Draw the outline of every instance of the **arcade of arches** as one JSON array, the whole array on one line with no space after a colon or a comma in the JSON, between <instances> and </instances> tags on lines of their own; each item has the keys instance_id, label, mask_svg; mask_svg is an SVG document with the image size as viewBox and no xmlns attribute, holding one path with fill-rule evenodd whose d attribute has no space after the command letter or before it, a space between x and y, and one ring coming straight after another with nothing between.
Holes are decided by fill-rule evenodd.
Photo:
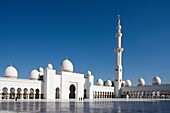
<instances>
[{"instance_id":1,"label":"arcade of arches","mask_svg":"<svg viewBox=\"0 0 170 113\"><path fill-rule=\"evenodd\" d=\"M114 93L112 92L106 92L98 91L94 91L93 94L93 98L114 98Z\"/></svg>"},{"instance_id":2,"label":"arcade of arches","mask_svg":"<svg viewBox=\"0 0 170 113\"><path fill-rule=\"evenodd\" d=\"M131 91L123 92L122 98L123 96L125 98L128 94L129 98L170 98L170 90L165 90L167 91L161 90L162 91L156 90L158 91L152 90L154 91Z\"/></svg>"},{"instance_id":3,"label":"arcade of arches","mask_svg":"<svg viewBox=\"0 0 170 113\"><path fill-rule=\"evenodd\" d=\"M38 93L41 91L39 89L35 89L35 92L33 88L30 89L26 88L23 89L19 88L16 89L12 87L13 88L7 89L9 88L5 87L2 89L2 99L9 99L7 98L12 99L18 98L16 99L40 99L41 98L42 99L43 98L43 94Z\"/></svg>"}]
</instances>

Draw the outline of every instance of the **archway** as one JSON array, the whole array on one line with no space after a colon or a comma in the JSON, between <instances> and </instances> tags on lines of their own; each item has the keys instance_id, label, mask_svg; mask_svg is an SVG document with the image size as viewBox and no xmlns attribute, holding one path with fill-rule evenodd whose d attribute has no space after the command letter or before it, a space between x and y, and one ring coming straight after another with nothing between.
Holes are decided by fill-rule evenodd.
<instances>
[{"instance_id":1,"label":"archway","mask_svg":"<svg viewBox=\"0 0 170 113\"><path fill-rule=\"evenodd\" d=\"M75 99L75 89L76 91L75 85L71 84L73 85L70 85L70 90L69 99Z\"/></svg>"},{"instance_id":2,"label":"archway","mask_svg":"<svg viewBox=\"0 0 170 113\"><path fill-rule=\"evenodd\" d=\"M21 99L21 93L22 89L20 88L18 88L17 91L17 98L20 99Z\"/></svg>"},{"instance_id":3,"label":"archway","mask_svg":"<svg viewBox=\"0 0 170 113\"><path fill-rule=\"evenodd\" d=\"M23 97L24 99L28 99L28 89L26 88L25 87Z\"/></svg>"},{"instance_id":4,"label":"archway","mask_svg":"<svg viewBox=\"0 0 170 113\"><path fill-rule=\"evenodd\" d=\"M84 89L84 98L83 99L87 98L87 93L86 95L87 91L88 90Z\"/></svg>"},{"instance_id":5,"label":"archway","mask_svg":"<svg viewBox=\"0 0 170 113\"><path fill-rule=\"evenodd\" d=\"M15 90L16 89L12 88L10 90L10 97L8 98L13 99L15 98Z\"/></svg>"},{"instance_id":6,"label":"archway","mask_svg":"<svg viewBox=\"0 0 170 113\"><path fill-rule=\"evenodd\" d=\"M7 99L8 97L8 88L5 87L1 90L3 91L2 94L2 99Z\"/></svg>"},{"instance_id":7,"label":"archway","mask_svg":"<svg viewBox=\"0 0 170 113\"><path fill-rule=\"evenodd\" d=\"M151 98L151 91L148 91L147 94L147 98Z\"/></svg>"},{"instance_id":8,"label":"archway","mask_svg":"<svg viewBox=\"0 0 170 113\"><path fill-rule=\"evenodd\" d=\"M35 92L35 99L39 99L39 89L36 89Z\"/></svg>"},{"instance_id":9,"label":"archway","mask_svg":"<svg viewBox=\"0 0 170 113\"><path fill-rule=\"evenodd\" d=\"M97 91L95 91L95 98L97 98Z\"/></svg>"},{"instance_id":10,"label":"archway","mask_svg":"<svg viewBox=\"0 0 170 113\"><path fill-rule=\"evenodd\" d=\"M155 94L156 92L156 98L160 98L160 91L156 91Z\"/></svg>"},{"instance_id":11,"label":"archway","mask_svg":"<svg viewBox=\"0 0 170 113\"><path fill-rule=\"evenodd\" d=\"M156 95L155 91L152 91L152 98L155 98L156 96Z\"/></svg>"},{"instance_id":12,"label":"archway","mask_svg":"<svg viewBox=\"0 0 170 113\"><path fill-rule=\"evenodd\" d=\"M60 96L59 91L60 91L58 87L56 89L56 99L59 99L59 94Z\"/></svg>"},{"instance_id":13,"label":"archway","mask_svg":"<svg viewBox=\"0 0 170 113\"><path fill-rule=\"evenodd\" d=\"M32 87L30 90L29 99L34 99L34 89Z\"/></svg>"}]
</instances>

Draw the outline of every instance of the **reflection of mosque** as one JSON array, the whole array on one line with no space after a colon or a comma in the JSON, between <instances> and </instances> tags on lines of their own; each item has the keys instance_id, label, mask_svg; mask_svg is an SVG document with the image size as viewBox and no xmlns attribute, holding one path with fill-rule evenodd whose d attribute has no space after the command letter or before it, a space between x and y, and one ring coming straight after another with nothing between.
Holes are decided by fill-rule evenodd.
<instances>
[{"instance_id":1,"label":"reflection of mosque","mask_svg":"<svg viewBox=\"0 0 170 113\"><path fill-rule=\"evenodd\" d=\"M90 99L97 98L112 98L117 97L115 98L125 97L136 98L170 98L170 84L161 84L161 80L159 76L154 77L152 81L152 85L145 85L145 81L142 77L138 81L138 86L131 86L131 80L122 80L122 73L123 69L122 62L122 54L124 49L121 46L122 33L121 32L120 18L119 16L116 35L117 45L114 51L116 54L116 60L114 81L108 80L104 82L101 78L97 79L96 84L94 84L94 77L90 71L87 72L87 74L76 73L74 70L74 67L71 61L66 58L66 59L61 62L59 71L57 71L53 68L52 64L48 64L47 68L44 69L40 66L39 70L33 69L30 73L29 79L19 79L17 70L11 65L5 69L4 73L4 77L0 77L0 99L13 99L17 97L19 99L77 99L81 100L86 98Z\"/></svg>"}]
</instances>

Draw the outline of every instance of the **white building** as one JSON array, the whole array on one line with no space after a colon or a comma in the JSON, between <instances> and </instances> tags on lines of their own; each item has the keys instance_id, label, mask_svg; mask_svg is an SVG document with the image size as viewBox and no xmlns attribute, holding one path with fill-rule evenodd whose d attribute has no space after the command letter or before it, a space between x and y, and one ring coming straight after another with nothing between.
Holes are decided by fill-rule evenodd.
<instances>
[{"instance_id":1,"label":"white building","mask_svg":"<svg viewBox=\"0 0 170 113\"><path fill-rule=\"evenodd\" d=\"M30 79L19 79L17 70L11 65L5 69L4 73L4 77L0 77L0 99L13 99L17 97L19 99L79 99L79 100L87 98L89 99L98 98L115 98L113 97L119 98L127 96L131 98L170 98L170 84L161 84L161 80L158 76L154 77L152 81L152 85L145 85L145 81L142 77L138 81L138 85L133 87L130 80L122 80L122 70L123 72L122 63L122 53L124 49L121 46L121 39L122 37L120 21L120 17L118 17L118 22L116 35L117 45L114 51L116 54L116 60L115 71L114 82L110 80L104 81L99 78L94 85L94 77L89 70L86 75L74 72L74 67L71 61L66 58L60 65L60 71L58 74L50 63L45 70L40 66L39 70L33 69L30 73Z\"/></svg>"},{"instance_id":2,"label":"white building","mask_svg":"<svg viewBox=\"0 0 170 113\"><path fill-rule=\"evenodd\" d=\"M39 70L33 69L30 73L30 78L29 80L25 79L20 79L16 77L18 77L18 73L16 69L11 65L5 69L4 73L4 77L0 77L0 99L13 99L17 97L19 99L82 99L86 98L93 99L95 92L96 94L96 99L97 97L98 99L100 94L100 98L112 98L113 97L114 87L110 87L112 86L112 82L109 80L105 83L105 87L102 80L100 79L97 80L97 85L94 85L94 77L89 70L86 75L74 72L74 67L72 63L67 59L65 59L60 65L60 72L56 74L56 70L54 70L52 65L50 63L44 71L42 67L39 68Z\"/></svg>"}]
</instances>

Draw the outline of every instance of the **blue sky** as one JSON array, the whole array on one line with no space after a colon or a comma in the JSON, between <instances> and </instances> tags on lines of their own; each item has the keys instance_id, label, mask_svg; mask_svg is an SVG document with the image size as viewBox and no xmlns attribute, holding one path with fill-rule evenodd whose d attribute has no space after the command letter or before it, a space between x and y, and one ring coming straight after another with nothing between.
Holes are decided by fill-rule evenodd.
<instances>
[{"instance_id":1,"label":"blue sky","mask_svg":"<svg viewBox=\"0 0 170 113\"><path fill-rule=\"evenodd\" d=\"M76 72L85 73L89 70L91 70L96 79L101 78L105 80L109 79L113 80L115 60L115 54L113 50L116 46L116 40L115 36L117 20L117 15L121 15L121 21L123 37L122 38L122 45L124 49L123 56L123 79L130 79L135 86L138 78L143 77L147 84L151 84L152 79L155 75L159 75L162 79L162 83L170 83L170 59L170 27L170 1L168 0L111 0L72 0L74 1L67 0L59 1L27 0L18 0L14 1L5 0L0 2L0 76L4 75L4 69L12 63L14 67L16 67L19 73L19 78L29 78L29 73L35 66L37 69L41 66L45 69L48 63L52 63L55 68L58 72L61 61L67 57L74 63L74 69Z\"/></svg>"}]
</instances>

